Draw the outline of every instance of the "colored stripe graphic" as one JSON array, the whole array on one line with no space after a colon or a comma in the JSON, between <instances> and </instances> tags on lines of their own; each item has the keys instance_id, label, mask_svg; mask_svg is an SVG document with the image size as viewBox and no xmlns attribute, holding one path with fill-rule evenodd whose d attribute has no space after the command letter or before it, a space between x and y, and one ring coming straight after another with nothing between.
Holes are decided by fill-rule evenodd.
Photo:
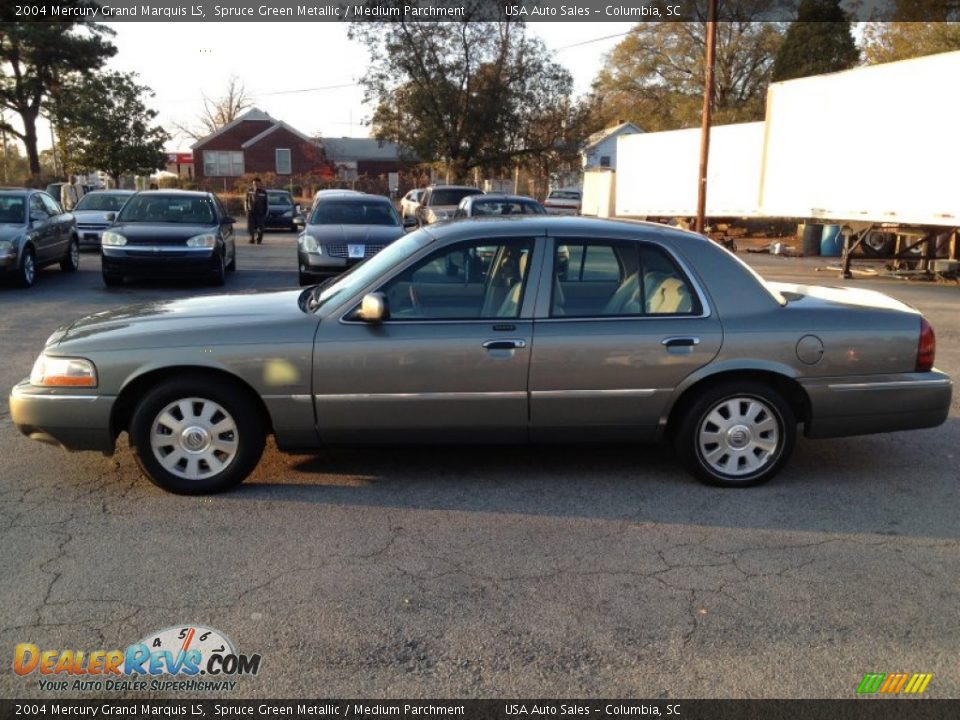
<instances>
[{"instance_id":1,"label":"colored stripe graphic","mask_svg":"<svg viewBox=\"0 0 960 720\"><path fill-rule=\"evenodd\" d=\"M932 678L933 673L866 673L856 689L856 694L898 694L902 693L911 694L920 694L925 691Z\"/></svg>"}]
</instances>

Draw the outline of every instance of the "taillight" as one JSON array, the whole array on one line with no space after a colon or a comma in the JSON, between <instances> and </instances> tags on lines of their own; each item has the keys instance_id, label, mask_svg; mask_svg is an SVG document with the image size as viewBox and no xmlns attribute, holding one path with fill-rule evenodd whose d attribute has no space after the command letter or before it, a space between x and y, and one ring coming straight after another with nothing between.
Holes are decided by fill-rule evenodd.
<instances>
[{"instance_id":1,"label":"taillight","mask_svg":"<svg viewBox=\"0 0 960 720\"><path fill-rule=\"evenodd\" d=\"M933 367L934 363L936 343L934 330L927 320L921 316L921 324L917 355L916 368L916 372L925 372L930 371Z\"/></svg>"}]
</instances>

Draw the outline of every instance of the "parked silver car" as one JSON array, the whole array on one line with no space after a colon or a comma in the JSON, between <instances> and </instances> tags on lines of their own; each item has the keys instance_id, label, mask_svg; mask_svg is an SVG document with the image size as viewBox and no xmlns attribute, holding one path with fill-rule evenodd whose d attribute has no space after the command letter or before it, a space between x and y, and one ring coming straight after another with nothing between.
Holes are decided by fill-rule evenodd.
<instances>
[{"instance_id":1,"label":"parked silver car","mask_svg":"<svg viewBox=\"0 0 960 720\"><path fill-rule=\"evenodd\" d=\"M77 231L81 247L101 248L101 235L113 222L107 216L114 217L123 207L126 202L135 192L131 190L96 190L85 194L80 200L72 211L76 219Z\"/></svg>"},{"instance_id":2,"label":"parked silver car","mask_svg":"<svg viewBox=\"0 0 960 720\"><path fill-rule=\"evenodd\" d=\"M62 327L49 338L29 377L12 389L10 415L22 434L71 449L113 452L118 434L126 430L140 466L153 482L173 492L194 494L221 491L241 482L259 461L268 432L281 450L305 451L333 443L485 443L670 440L683 463L704 482L731 487L754 485L775 476L793 451L798 424L811 439L937 426L948 416L952 387L949 377L934 369L934 331L917 311L875 291L766 283L735 256L699 235L645 223L534 216L449 223L411 233L338 278L305 290L153 302L89 316Z\"/></svg>"},{"instance_id":3,"label":"parked silver car","mask_svg":"<svg viewBox=\"0 0 960 720\"><path fill-rule=\"evenodd\" d=\"M28 288L34 284L39 268L58 263L64 272L73 272L78 269L80 260L79 243L73 214L63 211L58 203L45 192L29 189L1 189L0 194L0 279L10 278L20 287Z\"/></svg>"}]
</instances>

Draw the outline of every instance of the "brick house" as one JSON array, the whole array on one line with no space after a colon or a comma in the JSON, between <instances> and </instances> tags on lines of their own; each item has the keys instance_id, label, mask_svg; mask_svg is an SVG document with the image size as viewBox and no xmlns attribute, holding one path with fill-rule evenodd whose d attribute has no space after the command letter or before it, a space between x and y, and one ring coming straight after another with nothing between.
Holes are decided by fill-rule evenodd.
<instances>
[{"instance_id":1,"label":"brick house","mask_svg":"<svg viewBox=\"0 0 960 720\"><path fill-rule=\"evenodd\" d=\"M197 183L216 187L222 180L224 188L231 187L238 178L249 173L273 173L279 176L329 173L329 167L325 161L322 148L317 141L283 122L256 108L252 108L218 130L193 144L194 172Z\"/></svg>"}]
</instances>

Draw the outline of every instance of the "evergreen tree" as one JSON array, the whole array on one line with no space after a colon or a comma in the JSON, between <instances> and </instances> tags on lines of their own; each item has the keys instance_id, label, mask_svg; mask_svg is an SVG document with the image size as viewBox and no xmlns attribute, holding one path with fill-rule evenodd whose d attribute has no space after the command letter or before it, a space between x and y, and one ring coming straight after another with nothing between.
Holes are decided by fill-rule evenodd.
<instances>
[{"instance_id":1,"label":"evergreen tree","mask_svg":"<svg viewBox=\"0 0 960 720\"><path fill-rule=\"evenodd\" d=\"M774 61L772 81L780 81L849 69L859 62L859 54L851 30L851 23L846 13L840 8L839 0L802 0L798 10L798 18L790 26Z\"/></svg>"}]
</instances>

